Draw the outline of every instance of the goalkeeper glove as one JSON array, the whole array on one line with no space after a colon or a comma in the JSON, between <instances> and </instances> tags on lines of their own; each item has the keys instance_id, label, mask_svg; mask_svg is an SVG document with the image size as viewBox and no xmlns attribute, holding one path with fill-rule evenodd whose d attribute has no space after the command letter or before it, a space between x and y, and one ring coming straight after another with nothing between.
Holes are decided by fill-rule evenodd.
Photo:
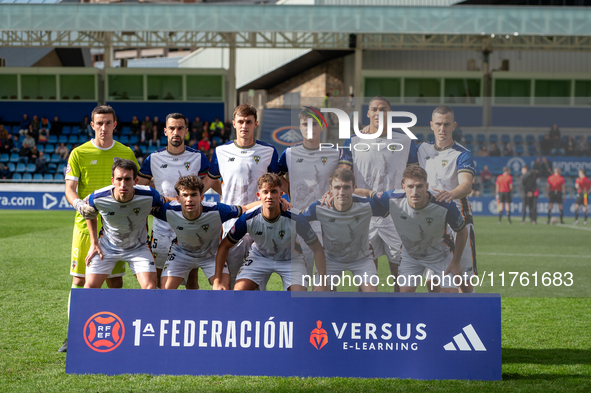
<instances>
[{"instance_id":1,"label":"goalkeeper glove","mask_svg":"<svg viewBox=\"0 0 591 393\"><path fill-rule=\"evenodd\" d=\"M84 219L92 220L93 219L97 217L98 213L98 211L94 209L94 208L87 204L81 199L77 199L73 202L73 206Z\"/></svg>"}]
</instances>

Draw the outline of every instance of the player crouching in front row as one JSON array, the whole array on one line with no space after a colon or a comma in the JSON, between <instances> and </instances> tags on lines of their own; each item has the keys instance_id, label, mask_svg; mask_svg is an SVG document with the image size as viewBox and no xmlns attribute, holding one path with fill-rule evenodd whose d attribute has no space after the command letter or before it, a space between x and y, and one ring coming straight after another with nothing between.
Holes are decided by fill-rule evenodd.
<instances>
[{"instance_id":1,"label":"player crouching in front row","mask_svg":"<svg viewBox=\"0 0 591 393\"><path fill-rule=\"evenodd\" d=\"M95 191L88 198L88 204L101 214L103 227L97 239L97 219L87 220L91 244L88 254L85 260L87 267L85 288L100 288L118 261L128 262L142 289L156 289L156 272L154 260L151 251L146 243L147 234L146 221L153 207L160 207L164 202L159 193L150 187L137 185L138 179L138 171L136 163L130 160L121 159L115 161L112 167L112 185Z\"/></svg>"},{"instance_id":2,"label":"player crouching in front row","mask_svg":"<svg viewBox=\"0 0 591 393\"><path fill-rule=\"evenodd\" d=\"M223 279L223 271L228 252L233 245L239 242L247 232L254 241L249 255L240 269L236 279L234 290L253 290L266 281L273 272L281 276L284 290L305 291L303 284L303 277L308 273L301 252L296 251L299 245L295 242L296 233L292 233L292 226L295 224L297 234L301 236L313 252L318 272L323 277L326 273L324 251L314 231L307 222L296 221L297 213L289 211L281 211L282 183L281 178L275 174L267 173L258 178L258 189L257 196L261 201L263 205L248 211L239 218L219 247L216 258L216 270L213 285L214 289L228 290L229 286Z\"/></svg>"},{"instance_id":3,"label":"player crouching in front row","mask_svg":"<svg viewBox=\"0 0 591 393\"><path fill-rule=\"evenodd\" d=\"M168 222L174 231L176 236L163 269L161 284L163 289L177 289L182 282L193 269L201 268L211 284L213 284L215 269L215 255L219 246L222 224L226 221L240 217L242 212L259 205L259 201L243 206L236 206L204 201L204 183L197 175L187 175L179 178L175 186L177 194L177 201L173 201L153 210L154 217ZM224 266L221 278L222 285L229 286L230 282L229 270Z\"/></svg>"}]
</instances>

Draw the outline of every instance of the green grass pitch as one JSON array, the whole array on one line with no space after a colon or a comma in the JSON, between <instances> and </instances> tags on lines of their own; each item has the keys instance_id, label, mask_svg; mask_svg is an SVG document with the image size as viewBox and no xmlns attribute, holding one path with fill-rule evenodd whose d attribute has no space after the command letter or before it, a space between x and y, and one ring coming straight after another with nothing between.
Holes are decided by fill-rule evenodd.
<instances>
[{"instance_id":1,"label":"green grass pitch","mask_svg":"<svg viewBox=\"0 0 591 393\"><path fill-rule=\"evenodd\" d=\"M477 292L497 291L503 294L502 305L503 380L498 382L426 381L387 379L297 378L213 376L200 377L173 376L125 375L109 377L98 375L65 375L66 356L56 352L67 332L66 307L71 280L68 269L73 220L73 212L16 211L0 210L0 264L3 274L0 284L0 391L44 392L51 391L251 391L299 392L336 391L429 391L438 392L477 391L484 392L591 391L591 229L540 225L519 225L518 216L513 225L496 225L496 218L475 218L479 270L482 275L486 270L487 278ZM573 285L542 285L543 272L572 272ZM123 282L126 288L138 288L137 281L128 274ZM270 289L278 290L280 282L275 276L269 284ZM522 286L519 282L524 272L528 274L529 286ZM499 274L505 271L505 285L501 288ZM532 276L538 272L538 286L534 288ZM379 273L385 277L387 268L382 262ZM520 273L510 287L512 276L508 272ZM492 288L488 276L491 271L494 278ZM201 277L202 288L210 287Z\"/></svg>"}]
</instances>

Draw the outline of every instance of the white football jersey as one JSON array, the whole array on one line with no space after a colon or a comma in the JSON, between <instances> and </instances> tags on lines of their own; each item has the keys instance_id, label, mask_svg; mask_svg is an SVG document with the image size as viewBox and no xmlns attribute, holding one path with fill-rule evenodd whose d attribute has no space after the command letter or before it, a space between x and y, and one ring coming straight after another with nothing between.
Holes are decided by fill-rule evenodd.
<instances>
[{"instance_id":1,"label":"white football jersey","mask_svg":"<svg viewBox=\"0 0 591 393\"><path fill-rule=\"evenodd\" d=\"M300 235L309 246L318 240L315 233L307 221L296 221L298 216L297 211L282 211L280 215L272 222L268 221L262 214L262 207L259 206L248 211L237 220L226 237L233 243L237 243L247 232L254 241L250 252L263 257L279 261L290 261L292 257L292 250L301 253L301 247L295 242L296 232Z\"/></svg>"},{"instance_id":2,"label":"white football jersey","mask_svg":"<svg viewBox=\"0 0 591 393\"><path fill-rule=\"evenodd\" d=\"M404 258L405 254L414 259L424 262L439 262L448 257L453 250L454 241L446 231L447 225L457 232L463 229L465 225L464 218L454 203L437 202L429 191L429 201L426 206L417 210L410 206L404 189L374 193L371 198L385 208L389 209L390 215L399 234L403 245L402 253Z\"/></svg>"},{"instance_id":3,"label":"white football jersey","mask_svg":"<svg viewBox=\"0 0 591 393\"><path fill-rule=\"evenodd\" d=\"M305 208L315 201L321 199L324 194L329 190L329 176L338 168L340 157L340 151L334 148L309 150L302 143L288 148L282 154L279 160L279 165L281 172L289 174L290 188L290 200L294 207L301 210Z\"/></svg>"},{"instance_id":4,"label":"white football jersey","mask_svg":"<svg viewBox=\"0 0 591 393\"><path fill-rule=\"evenodd\" d=\"M369 243L369 228L372 216L384 217L388 216L388 210L372 199L353 196L353 204L349 210L341 212L326 206L321 206L319 201L313 203L300 214L301 218L310 221L319 221L322 227L323 239L323 246L329 258L342 262L353 262L372 255Z\"/></svg>"},{"instance_id":5,"label":"white football jersey","mask_svg":"<svg viewBox=\"0 0 591 393\"><path fill-rule=\"evenodd\" d=\"M346 141L341 150L341 160L352 162L357 187L375 191L383 191L401 188L402 175L408 164L417 164L417 148L415 142L402 131L394 130L392 134L392 139L381 137L374 139L362 139L355 135Z\"/></svg>"},{"instance_id":6,"label":"white football jersey","mask_svg":"<svg viewBox=\"0 0 591 393\"><path fill-rule=\"evenodd\" d=\"M162 196L166 197L175 198L177 194L174 188L177 180L182 176L191 175L196 175L202 177L206 175L209 169L209 162L206 156L199 151L186 146L184 153L176 155L169 153L165 147L149 155L143 163L139 173L139 176L149 179L153 178L154 182L155 188ZM154 219L153 224L153 230L158 233L172 237L174 232L171 227L167 224L159 219Z\"/></svg>"},{"instance_id":7,"label":"white football jersey","mask_svg":"<svg viewBox=\"0 0 591 393\"><path fill-rule=\"evenodd\" d=\"M422 142L418 148L418 157L419 165L427 171L428 179L429 189L444 191L450 191L456 188L459 184L458 177L458 173L465 172L475 174L473 158L470 151L456 142L446 148L441 150L436 148L434 142ZM460 199L454 201L460 210L467 212L470 209L467 197Z\"/></svg>"},{"instance_id":8,"label":"white football jersey","mask_svg":"<svg viewBox=\"0 0 591 393\"><path fill-rule=\"evenodd\" d=\"M176 241L172 243L178 247L187 255L194 258L202 259L215 256L219 246L220 238L222 231L222 223L234 218L238 217L242 214L242 210L240 206L231 206L219 203L207 202L202 202L202 213L196 220L190 220L184 217L180 203L176 201L172 201L155 210L153 214L155 217L168 223L176 235Z\"/></svg>"},{"instance_id":9,"label":"white football jersey","mask_svg":"<svg viewBox=\"0 0 591 393\"><path fill-rule=\"evenodd\" d=\"M129 251L146 244L147 238L147 218L153 207L158 207L164 203L163 199L157 191L147 186L134 185L134 197L128 202L122 203L115 200L112 195L113 185L96 190L89 196L88 203L98 211L102 219L102 228L100 232L101 246L113 253Z\"/></svg>"},{"instance_id":10,"label":"white football jersey","mask_svg":"<svg viewBox=\"0 0 591 393\"><path fill-rule=\"evenodd\" d=\"M268 172L280 174L280 170L278 164L278 156L277 152L273 146L264 142L257 141L252 145L248 147L239 147L233 140L223 145L216 147L212 157L209 172L209 176L214 179L222 178L222 193L221 202L227 204L243 206L257 200L256 194L258 191L257 181L263 174Z\"/></svg>"}]
</instances>

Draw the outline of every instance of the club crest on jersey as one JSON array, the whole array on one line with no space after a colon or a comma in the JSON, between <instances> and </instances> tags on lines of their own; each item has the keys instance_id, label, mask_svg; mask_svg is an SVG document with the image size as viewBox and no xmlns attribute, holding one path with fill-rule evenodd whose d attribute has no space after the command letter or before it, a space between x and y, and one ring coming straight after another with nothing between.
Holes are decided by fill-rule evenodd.
<instances>
[{"instance_id":1,"label":"club crest on jersey","mask_svg":"<svg viewBox=\"0 0 591 393\"><path fill-rule=\"evenodd\" d=\"M139 215L140 209L140 208L136 208L133 210L137 217L138 213Z\"/></svg>"},{"instance_id":2,"label":"club crest on jersey","mask_svg":"<svg viewBox=\"0 0 591 393\"><path fill-rule=\"evenodd\" d=\"M281 230L280 229L279 234L279 235L282 240L285 235L285 231Z\"/></svg>"},{"instance_id":3,"label":"club crest on jersey","mask_svg":"<svg viewBox=\"0 0 591 393\"><path fill-rule=\"evenodd\" d=\"M429 226L432 224L433 220L433 218L428 217L427 216L426 221Z\"/></svg>"},{"instance_id":4,"label":"club crest on jersey","mask_svg":"<svg viewBox=\"0 0 591 393\"><path fill-rule=\"evenodd\" d=\"M259 157L261 156L254 156L254 160L256 164L259 164L261 158Z\"/></svg>"},{"instance_id":5,"label":"club crest on jersey","mask_svg":"<svg viewBox=\"0 0 591 393\"><path fill-rule=\"evenodd\" d=\"M397 145L395 144L389 144L387 147L391 152L395 152L397 149Z\"/></svg>"},{"instance_id":6,"label":"club crest on jersey","mask_svg":"<svg viewBox=\"0 0 591 393\"><path fill-rule=\"evenodd\" d=\"M191 165L191 163L189 162L185 162L184 165L187 170L189 170L189 169Z\"/></svg>"},{"instance_id":7,"label":"club crest on jersey","mask_svg":"<svg viewBox=\"0 0 591 393\"><path fill-rule=\"evenodd\" d=\"M201 228L206 232L208 231L209 227L209 226L207 223L206 225L202 225Z\"/></svg>"},{"instance_id":8,"label":"club crest on jersey","mask_svg":"<svg viewBox=\"0 0 591 393\"><path fill-rule=\"evenodd\" d=\"M360 216L358 215L356 216L354 216L355 221L358 222L359 222L360 218Z\"/></svg>"},{"instance_id":9,"label":"club crest on jersey","mask_svg":"<svg viewBox=\"0 0 591 393\"><path fill-rule=\"evenodd\" d=\"M448 161L446 160L442 160L442 167L445 167L447 165Z\"/></svg>"},{"instance_id":10,"label":"club crest on jersey","mask_svg":"<svg viewBox=\"0 0 591 393\"><path fill-rule=\"evenodd\" d=\"M321 157L321 162L324 166L327 162L327 157Z\"/></svg>"}]
</instances>

